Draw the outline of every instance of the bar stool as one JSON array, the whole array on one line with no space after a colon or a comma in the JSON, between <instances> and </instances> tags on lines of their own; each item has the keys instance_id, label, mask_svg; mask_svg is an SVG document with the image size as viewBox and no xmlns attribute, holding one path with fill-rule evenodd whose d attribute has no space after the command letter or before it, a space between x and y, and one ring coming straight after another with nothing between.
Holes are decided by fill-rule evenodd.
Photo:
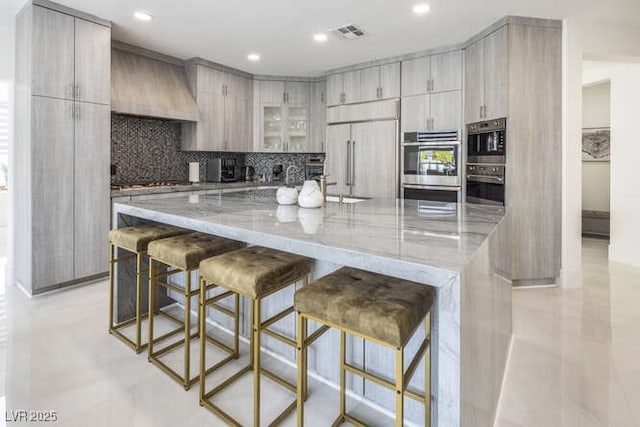
<instances>
[{"instance_id":1,"label":"bar stool","mask_svg":"<svg viewBox=\"0 0 640 427\"><path fill-rule=\"evenodd\" d=\"M148 273L148 270L143 270L143 262L147 252L148 245L151 241L186 233L187 231L173 226L162 224L142 224L114 229L109 232L110 250L109 278L110 290L109 317L109 333L117 337L133 349L136 353L140 353L148 344L142 343L141 330L142 320L148 314L141 314L141 308L142 304L141 300L143 281L143 274ZM114 322L114 287L114 267L116 263L128 260L136 258L136 281L135 304L135 317L119 323ZM136 323L135 342L119 330ZM115 252L116 248L122 249L133 254L115 258Z\"/></svg>"},{"instance_id":2,"label":"bar stool","mask_svg":"<svg viewBox=\"0 0 640 427\"><path fill-rule=\"evenodd\" d=\"M346 412L345 386L346 370L395 391L396 415L395 426L403 426L404 395L425 403L425 426L430 426L430 313L434 298L434 287L346 267L334 272L297 291L294 298L297 315L297 355L305 354L309 345L325 332L328 326L340 330L340 413L334 422L334 426L346 421L358 426L367 425ZM395 382L392 382L347 363L345 358L347 333L395 349ZM425 322L425 337L405 372L404 368L404 348L421 322ZM425 363L425 391L423 395L406 389L423 355ZM305 397L299 389L297 400L298 426L304 426L304 414L303 409ZM309 319L326 326L307 337L307 323ZM298 385L305 383L306 367L298 360Z\"/></svg>"},{"instance_id":3,"label":"bar stool","mask_svg":"<svg viewBox=\"0 0 640 427\"><path fill-rule=\"evenodd\" d=\"M212 397L247 373L253 369L254 395L253 426L260 426L260 379L262 374L294 393L297 392L296 385L261 366L260 338L263 333L295 348L296 341L267 328L294 312L293 304L265 321L261 319L261 301L270 295L302 280L304 287L308 282L308 276L313 261L305 257L259 246L253 246L202 261L199 268L200 282L200 325L201 343L206 335L206 308L214 305L219 296L207 298L207 291L218 286L250 300L251 314L250 360L249 364L210 391L206 391L206 376L222 364L207 369L205 365L206 355L206 346L200 345L200 404L219 416L230 425L242 425L210 400ZM295 400L269 425L275 425L284 419L296 406ZM237 350L237 321L235 335Z\"/></svg>"},{"instance_id":4,"label":"bar stool","mask_svg":"<svg viewBox=\"0 0 640 427\"><path fill-rule=\"evenodd\" d=\"M239 242L202 233L190 233L153 241L148 245L148 254L150 258L149 315L149 331L148 360L179 383L187 390L198 380L198 375L191 379L190 358L190 348L191 338L199 337L199 331L191 334L191 297L200 295L198 289L192 289L191 280L191 274L198 266L201 260L214 256L242 248L243 244ZM160 349L153 348L155 344L165 339L167 334L157 338L154 337L154 311L152 307L156 298L155 293L158 286L180 293L184 298L184 338ZM159 357L184 344L184 374L180 374L163 362ZM184 273L184 287L174 285L162 280L179 273ZM159 273L155 271L160 267L165 267L165 271Z\"/></svg>"}]
</instances>

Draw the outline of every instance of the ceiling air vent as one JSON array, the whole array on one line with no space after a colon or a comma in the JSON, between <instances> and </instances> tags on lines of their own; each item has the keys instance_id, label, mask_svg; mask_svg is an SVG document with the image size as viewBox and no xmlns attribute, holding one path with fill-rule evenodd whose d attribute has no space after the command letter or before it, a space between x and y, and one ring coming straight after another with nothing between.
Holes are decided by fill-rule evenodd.
<instances>
[{"instance_id":1,"label":"ceiling air vent","mask_svg":"<svg viewBox=\"0 0 640 427\"><path fill-rule=\"evenodd\" d=\"M342 38L351 39L356 39L365 36L365 31L360 27L355 24L349 24L335 29L330 32L335 34Z\"/></svg>"}]
</instances>

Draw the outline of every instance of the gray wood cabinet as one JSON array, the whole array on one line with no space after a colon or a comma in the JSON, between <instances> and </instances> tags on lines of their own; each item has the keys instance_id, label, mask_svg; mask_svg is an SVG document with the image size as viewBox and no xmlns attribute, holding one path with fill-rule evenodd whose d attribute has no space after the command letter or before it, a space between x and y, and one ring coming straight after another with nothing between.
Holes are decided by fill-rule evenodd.
<instances>
[{"instance_id":1,"label":"gray wood cabinet","mask_svg":"<svg viewBox=\"0 0 640 427\"><path fill-rule=\"evenodd\" d=\"M32 192L32 236L20 236L32 239L32 260L21 260L16 256L16 262L33 262L33 272L31 286L32 291L75 280L74 260L74 102L38 96L32 98L32 130L31 139L33 155L31 161L33 185ZM22 203L18 197L17 204ZM18 169L18 173L25 172Z\"/></svg>"},{"instance_id":2,"label":"gray wood cabinet","mask_svg":"<svg viewBox=\"0 0 640 427\"><path fill-rule=\"evenodd\" d=\"M102 25L49 9L33 5L33 54L36 59L32 64L32 94L36 95L104 104L110 104L110 52L96 46L110 46L111 28Z\"/></svg>"},{"instance_id":3,"label":"gray wood cabinet","mask_svg":"<svg viewBox=\"0 0 640 427\"><path fill-rule=\"evenodd\" d=\"M359 101L373 101L383 99L398 98L400 91L400 62L371 67L360 70L360 81L361 85Z\"/></svg>"},{"instance_id":4,"label":"gray wood cabinet","mask_svg":"<svg viewBox=\"0 0 640 427\"><path fill-rule=\"evenodd\" d=\"M103 273L108 267L109 252L107 236L110 226L110 187L105 184L110 177L109 162L104 160L110 158L110 108L105 105L76 102L74 106L75 110L74 143L74 219L75 277L86 277Z\"/></svg>"},{"instance_id":5,"label":"gray wood cabinet","mask_svg":"<svg viewBox=\"0 0 640 427\"><path fill-rule=\"evenodd\" d=\"M402 98L401 113L401 133L429 130L440 131L461 129L462 123L462 96L461 91L451 91L449 92L443 92L405 97Z\"/></svg>"},{"instance_id":6,"label":"gray wood cabinet","mask_svg":"<svg viewBox=\"0 0 640 427\"><path fill-rule=\"evenodd\" d=\"M18 143L15 160L16 180L20 182L20 194L13 207L14 217L28 217L29 221L18 221L19 243L15 243L16 280L27 290L35 294L102 275L108 271L109 190L110 118L110 28L108 22L93 22L73 16L71 8L60 11L29 4L17 17L16 94L15 138ZM89 68L103 67L90 73Z\"/></svg>"},{"instance_id":7,"label":"gray wood cabinet","mask_svg":"<svg viewBox=\"0 0 640 427\"><path fill-rule=\"evenodd\" d=\"M256 151L265 152L307 152L312 151L311 146L312 131L310 122L311 112L311 103L313 83L297 81L273 81L265 80L257 82L260 118L259 122L260 130L256 144Z\"/></svg>"},{"instance_id":8,"label":"gray wood cabinet","mask_svg":"<svg viewBox=\"0 0 640 427\"><path fill-rule=\"evenodd\" d=\"M352 125L351 136L351 154L352 160L350 184L352 194L363 197L396 197L397 191L397 181L398 177L395 159L397 151L397 121L381 121L379 122L358 123Z\"/></svg>"},{"instance_id":9,"label":"gray wood cabinet","mask_svg":"<svg viewBox=\"0 0 640 427\"><path fill-rule=\"evenodd\" d=\"M252 127L253 83L251 79L219 70L200 64L187 64L187 75L200 112L200 120L196 123L183 123L182 149L188 151L205 151L244 152L251 151Z\"/></svg>"},{"instance_id":10,"label":"gray wood cabinet","mask_svg":"<svg viewBox=\"0 0 640 427\"><path fill-rule=\"evenodd\" d=\"M504 26L465 49L465 121L468 123L495 118L506 117L508 108L508 38L509 26Z\"/></svg>"},{"instance_id":11,"label":"gray wood cabinet","mask_svg":"<svg viewBox=\"0 0 640 427\"><path fill-rule=\"evenodd\" d=\"M75 18L75 79L76 91L74 99L78 101L102 104L109 104L111 99L110 86L111 52L94 48L98 46L110 46L111 32L109 28L84 20Z\"/></svg>"},{"instance_id":12,"label":"gray wood cabinet","mask_svg":"<svg viewBox=\"0 0 640 427\"><path fill-rule=\"evenodd\" d=\"M338 184L327 189L330 194L339 194L363 197L396 197L398 188L397 161L398 134L397 121L394 120L347 124L331 125L327 127L327 138L325 164L325 172L330 176L329 181Z\"/></svg>"},{"instance_id":13,"label":"gray wood cabinet","mask_svg":"<svg viewBox=\"0 0 640 427\"><path fill-rule=\"evenodd\" d=\"M326 126L326 116L327 112L326 99L326 81L318 81L313 83L313 87L310 110L311 113L310 118L311 136L310 141L310 152L324 152L325 148Z\"/></svg>"},{"instance_id":14,"label":"gray wood cabinet","mask_svg":"<svg viewBox=\"0 0 640 427\"><path fill-rule=\"evenodd\" d=\"M388 64L370 67L359 70L339 73L328 76L327 81L327 91L328 105L333 106L343 104L348 104L394 98L400 97L400 62Z\"/></svg>"},{"instance_id":15,"label":"gray wood cabinet","mask_svg":"<svg viewBox=\"0 0 640 427\"><path fill-rule=\"evenodd\" d=\"M411 96L437 92L462 90L462 52L457 50L439 54L402 61L402 96Z\"/></svg>"}]
</instances>

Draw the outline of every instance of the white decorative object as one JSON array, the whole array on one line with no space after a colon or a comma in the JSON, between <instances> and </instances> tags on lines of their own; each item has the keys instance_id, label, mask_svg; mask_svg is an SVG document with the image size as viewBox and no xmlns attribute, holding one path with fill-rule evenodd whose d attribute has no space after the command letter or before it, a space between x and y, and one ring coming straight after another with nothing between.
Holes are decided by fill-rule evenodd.
<instances>
[{"instance_id":1,"label":"white decorative object","mask_svg":"<svg viewBox=\"0 0 640 427\"><path fill-rule=\"evenodd\" d=\"M296 188L292 187L281 186L278 189L276 194L277 202L282 205L291 205L296 204L298 197L298 192Z\"/></svg>"},{"instance_id":2,"label":"white decorative object","mask_svg":"<svg viewBox=\"0 0 640 427\"><path fill-rule=\"evenodd\" d=\"M304 183L302 188L298 197L298 203L301 207L306 208L317 208L323 205L324 201L324 197L316 180L306 180Z\"/></svg>"},{"instance_id":3,"label":"white decorative object","mask_svg":"<svg viewBox=\"0 0 640 427\"><path fill-rule=\"evenodd\" d=\"M279 205L276 210L276 214L277 218L280 223L285 223L294 222L297 220L298 212L299 207L291 205Z\"/></svg>"},{"instance_id":4,"label":"white decorative object","mask_svg":"<svg viewBox=\"0 0 640 427\"><path fill-rule=\"evenodd\" d=\"M298 209L298 219L302 227L305 234L313 234L317 233L323 223L324 211L319 209L304 209L300 208L302 209Z\"/></svg>"},{"instance_id":5,"label":"white decorative object","mask_svg":"<svg viewBox=\"0 0 640 427\"><path fill-rule=\"evenodd\" d=\"M189 180L191 183L195 183L199 182L200 168L199 162L189 162L189 166L188 170Z\"/></svg>"}]
</instances>

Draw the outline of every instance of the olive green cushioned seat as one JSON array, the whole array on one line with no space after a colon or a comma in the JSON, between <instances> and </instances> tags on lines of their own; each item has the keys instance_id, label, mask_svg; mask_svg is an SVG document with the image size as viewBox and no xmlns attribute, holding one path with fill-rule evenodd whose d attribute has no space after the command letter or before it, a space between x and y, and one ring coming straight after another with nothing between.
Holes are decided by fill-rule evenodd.
<instances>
[{"instance_id":1,"label":"olive green cushioned seat","mask_svg":"<svg viewBox=\"0 0 640 427\"><path fill-rule=\"evenodd\" d=\"M230 251L234 251L243 247L243 243L236 241L207 234L196 232L190 233L153 241L148 246L148 255L153 258L165 264L185 270L191 270L197 268L200 262L204 259L218 255Z\"/></svg>"},{"instance_id":2,"label":"olive green cushioned seat","mask_svg":"<svg viewBox=\"0 0 640 427\"><path fill-rule=\"evenodd\" d=\"M396 347L403 347L431 308L434 298L434 288L422 284L346 267L323 277L295 293L295 309L303 314L314 317L338 327L375 339Z\"/></svg>"},{"instance_id":3,"label":"olive green cushioned seat","mask_svg":"<svg viewBox=\"0 0 640 427\"><path fill-rule=\"evenodd\" d=\"M283 285L289 285L295 280L309 273L312 265L311 259L298 255L258 246L252 246L233 252L227 253L217 257L204 260L200 263L200 276L210 282L224 287L237 293L253 298L261 297Z\"/></svg>"},{"instance_id":4,"label":"olive green cushioned seat","mask_svg":"<svg viewBox=\"0 0 640 427\"><path fill-rule=\"evenodd\" d=\"M133 252L141 252L146 251L149 243L154 240L175 236L181 234L187 233L187 230L164 224L143 224L114 229L109 232L109 240L112 244Z\"/></svg>"}]
</instances>

